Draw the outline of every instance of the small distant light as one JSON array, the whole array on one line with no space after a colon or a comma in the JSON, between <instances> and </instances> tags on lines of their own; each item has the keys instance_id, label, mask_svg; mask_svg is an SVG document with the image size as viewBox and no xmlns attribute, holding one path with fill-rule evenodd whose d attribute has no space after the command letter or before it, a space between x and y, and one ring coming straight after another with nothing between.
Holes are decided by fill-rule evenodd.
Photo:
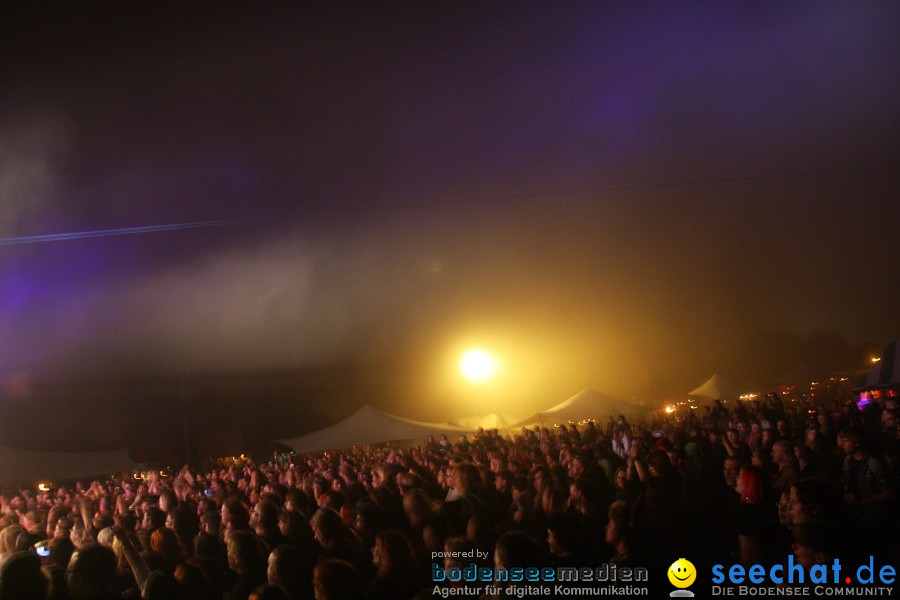
<instances>
[{"instance_id":1,"label":"small distant light","mask_svg":"<svg viewBox=\"0 0 900 600\"><path fill-rule=\"evenodd\" d=\"M664 410L668 413L672 413L674 412L674 408L671 406L669 406Z\"/></svg>"},{"instance_id":2,"label":"small distant light","mask_svg":"<svg viewBox=\"0 0 900 600\"><path fill-rule=\"evenodd\" d=\"M881 358L872 358L871 361L873 363L875 363L880 362Z\"/></svg>"},{"instance_id":3,"label":"small distant light","mask_svg":"<svg viewBox=\"0 0 900 600\"><path fill-rule=\"evenodd\" d=\"M46 492L50 490L50 484L45 482L40 482L38 485L38 489L42 492Z\"/></svg>"}]
</instances>

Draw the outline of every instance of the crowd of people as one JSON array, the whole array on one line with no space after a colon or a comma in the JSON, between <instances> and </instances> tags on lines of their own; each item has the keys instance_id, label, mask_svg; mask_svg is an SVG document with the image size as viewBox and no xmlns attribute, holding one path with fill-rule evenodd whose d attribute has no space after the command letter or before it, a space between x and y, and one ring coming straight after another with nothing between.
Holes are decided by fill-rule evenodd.
<instances>
[{"instance_id":1,"label":"crowd of people","mask_svg":"<svg viewBox=\"0 0 900 600\"><path fill-rule=\"evenodd\" d=\"M849 400L784 402L772 394L751 402L732 401L630 423L621 416L584 424L528 428L510 435L480 430L452 441L443 436L413 446L361 448L303 456L282 455L200 473L188 467L172 473L155 473L144 481L109 481L0 496L0 598L66 599L397 600L433 597L437 589L484 586L455 576L471 564L498 570L519 567L645 567L657 579L676 558L688 556L702 573L712 564L768 565L792 560L804 566L873 557L882 563L898 564L898 409L896 397L886 396L861 408ZM510 597L507 580L482 590L486 597Z\"/></svg>"}]
</instances>

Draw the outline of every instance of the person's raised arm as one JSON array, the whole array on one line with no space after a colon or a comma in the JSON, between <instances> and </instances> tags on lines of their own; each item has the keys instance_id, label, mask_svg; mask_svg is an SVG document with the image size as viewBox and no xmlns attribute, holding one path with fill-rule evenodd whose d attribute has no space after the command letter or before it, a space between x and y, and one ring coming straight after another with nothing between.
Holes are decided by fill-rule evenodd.
<instances>
[{"instance_id":1,"label":"person's raised arm","mask_svg":"<svg viewBox=\"0 0 900 600\"><path fill-rule=\"evenodd\" d=\"M172 484L173 491L176 497L182 503L187 500L192 486L187 480L183 474L179 474L174 480Z\"/></svg>"},{"instance_id":2,"label":"person's raised arm","mask_svg":"<svg viewBox=\"0 0 900 600\"><path fill-rule=\"evenodd\" d=\"M726 435L718 437L721 443L722 443L729 457L737 457L738 453L735 447L731 443Z\"/></svg>"},{"instance_id":3,"label":"person's raised arm","mask_svg":"<svg viewBox=\"0 0 900 600\"><path fill-rule=\"evenodd\" d=\"M116 495L116 516L123 516L129 513L127 501L124 493Z\"/></svg>"},{"instance_id":4,"label":"person's raised arm","mask_svg":"<svg viewBox=\"0 0 900 600\"><path fill-rule=\"evenodd\" d=\"M159 477L159 473L155 471L150 473L149 479L148 492L153 495L159 495L160 491Z\"/></svg>"},{"instance_id":5,"label":"person's raised arm","mask_svg":"<svg viewBox=\"0 0 900 600\"><path fill-rule=\"evenodd\" d=\"M132 571L139 589L143 590L146 582L150 574L150 570L146 562L135 547L131 539L120 525L114 528L114 536L121 544L123 549L123 553Z\"/></svg>"},{"instance_id":6,"label":"person's raised arm","mask_svg":"<svg viewBox=\"0 0 900 600\"><path fill-rule=\"evenodd\" d=\"M626 460L626 480L631 483L638 481L645 482L646 470L642 462L639 457L639 446L632 444L629 449L629 453Z\"/></svg>"},{"instance_id":7,"label":"person's raised arm","mask_svg":"<svg viewBox=\"0 0 900 600\"><path fill-rule=\"evenodd\" d=\"M45 532L48 538L52 538L57 524L63 512L63 506L60 504L54 504L49 508L47 519Z\"/></svg>"},{"instance_id":8,"label":"person's raised arm","mask_svg":"<svg viewBox=\"0 0 900 600\"><path fill-rule=\"evenodd\" d=\"M295 469L293 463L291 463L284 474L285 480L285 484L292 489L295 485Z\"/></svg>"},{"instance_id":9,"label":"person's raised arm","mask_svg":"<svg viewBox=\"0 0 900 600\"><path fill-rule=\"evenodd\" d=\"M93 504L89 498L81 497L78 501L78 505L84 528L84 537L82 541L82 545L93 540L93 525L92 521L93 515Z\"/></svg>"},{"instance_id":10,"label":"person's raised arm","mask_svg":"<svg viewBox=\"0 0 900 600\"><path fill-rule=\"evenodd\" d=\"M630 454L630 461L633 468L633 473L636 474L641 483L647 483L650 478L649 472L644 461L640 458L639 449L636 445L632 445L632 450ZM629 480L633 480L631 477Z\"/></svg>"},{"instance_id":11,"label":"person's raised arm","mask_svg":"<svg viewBox=\"0 0 900 600\"><path fill-rule=\"evenodd\" d=\"M196 480L189 466L185 465L182 469L182 473L185 479L192 487Z\"/></svg>"},{"instance_id":12,"label":"person's raised arm","mask_svg":"<svg viewBox=\"0 0 900 600\"><path fill-rule=\"evenodd\" d=\"M140 505L143 498L143 490L139 487L129 508L130 511L136 511Z\"/></svg>"}]
</instances>

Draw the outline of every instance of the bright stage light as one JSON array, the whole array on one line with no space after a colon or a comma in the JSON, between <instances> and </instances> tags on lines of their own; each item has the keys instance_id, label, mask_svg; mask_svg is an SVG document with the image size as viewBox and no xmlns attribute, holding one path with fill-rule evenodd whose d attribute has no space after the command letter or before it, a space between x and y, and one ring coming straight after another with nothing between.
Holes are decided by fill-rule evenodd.
<instances>
[{"instance_id":1,"label":"bright stage light","mask_svg":"<svg viewBox=\"0 0 900 600\"><path fill-rule=\"evenodd\" d=\"M459 366L461 371L464 376L472 381L478 382L486 380L493 374L497 367L496 361L490 354L483 350L479 349L472 349L463 354L460 360Z\"/></svg>"}]
</instances>

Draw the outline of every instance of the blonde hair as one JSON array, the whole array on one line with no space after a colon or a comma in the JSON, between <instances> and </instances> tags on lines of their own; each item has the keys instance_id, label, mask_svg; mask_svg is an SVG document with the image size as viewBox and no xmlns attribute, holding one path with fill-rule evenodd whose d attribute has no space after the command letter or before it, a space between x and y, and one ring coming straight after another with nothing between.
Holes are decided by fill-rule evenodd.
<instances>
[{"instance_id":1,"label":"blonde hair","mask_svg":"<svg viewBox=\"0 0 900 600\"><path fill-rule=\"evenodd\" d=\"M15 525L9 525L0 532L0 551L7 555L16 551L16 541L19 535L25 531L21 526L13 524Z\"/></svg>"},{"instance_id":2,"label":"blonde hair","mask_svg":"<svg viewBox=\"0 0 900 600\"><path fill-rule=\"evenodd\" d=\"M113 547L114 536L114 532L112 527L105 527L98 533L97 538L97 542L104 546Z\"/></svg>"}]
</instances>

